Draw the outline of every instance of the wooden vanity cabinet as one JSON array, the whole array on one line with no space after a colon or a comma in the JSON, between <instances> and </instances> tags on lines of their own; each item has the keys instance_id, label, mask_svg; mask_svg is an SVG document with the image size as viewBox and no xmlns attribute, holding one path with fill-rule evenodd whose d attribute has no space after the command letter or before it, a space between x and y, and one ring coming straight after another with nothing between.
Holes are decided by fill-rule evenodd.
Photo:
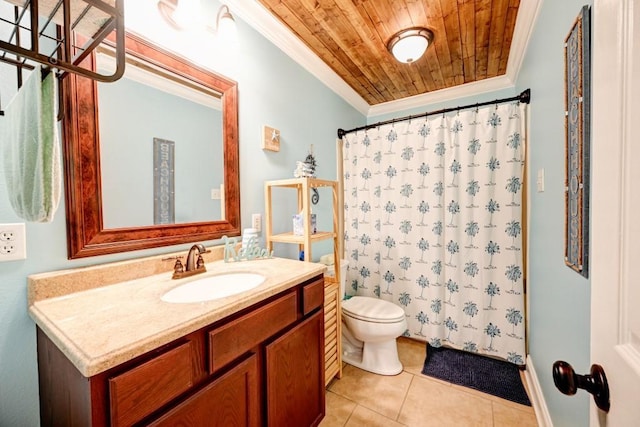
<instances>
[{"instance_id":1,"label":"wooden vanity cabinet","mask_svg":"<svg viewBox=\"0 0 640 427\"><path fill-rule=\"evenodd\" d=\"M324 327L323 296L324 278L320 275L204 328L90 378L84 377L42 331L38 329L38 354L41 409L41 425L46 426L176 426L316 426L325 415L324 368Z\"/></svg>"},{"instance_id":2,"label":"wooden vanity cabinet","mask_svg":"<svg viewBox=\"0 0 640 427\"><path fill-rule=\"evenodd\" d=\"M267 412L268 426L309 426L319 424L324 415L325 400L324 381L321 382L321 388L313 381L305 381L306 378L324 378L324 327L323 314L320 310L266 346L266 382ZM292 371L297 374L291 376Z\"/></svg>"}]
</instances>

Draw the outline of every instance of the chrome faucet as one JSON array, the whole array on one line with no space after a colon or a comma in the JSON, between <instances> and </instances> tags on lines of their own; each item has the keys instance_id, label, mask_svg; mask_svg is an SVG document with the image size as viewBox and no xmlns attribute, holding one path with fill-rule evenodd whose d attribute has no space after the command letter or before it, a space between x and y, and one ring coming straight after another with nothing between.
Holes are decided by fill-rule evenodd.
<instances>
[{"instance_id":1,"label":"chrome faucet","mask_svg":"<svg viewBox=\"0 0 640 427\"><path fill-rule=\"evenodd\" d=\"M178 279L201 273L206 272L206 269L202 254L210 252L201 244L195 244L188 250L186 261L186 265L183 265L178 257L174 267L173 279Z\"/></svg>"}]
</instances>

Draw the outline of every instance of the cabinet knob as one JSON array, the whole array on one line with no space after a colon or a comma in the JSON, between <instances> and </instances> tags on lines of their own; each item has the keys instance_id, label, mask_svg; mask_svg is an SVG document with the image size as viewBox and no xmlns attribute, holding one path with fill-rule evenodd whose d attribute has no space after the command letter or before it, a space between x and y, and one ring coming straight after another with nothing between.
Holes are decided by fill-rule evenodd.
<instances>
[{"instance_id":1,"label":"cabinet knob","mask_svg":"<svg viewBox=\"0 0 640 427\"><path fill-rule=\"evenodd\" d=\"M570 396L576 394L578 389L583 389L592 394L597 407L603 411L608 413L610 408L610 397L607 379L604 370L600 365L594 364L591 365L590 374L586 375L582 375L576 374L572 366L568 363L564 361L556 361L553 365L553 377L555 386L562 393Z\"/></svg>"}]
</instances>

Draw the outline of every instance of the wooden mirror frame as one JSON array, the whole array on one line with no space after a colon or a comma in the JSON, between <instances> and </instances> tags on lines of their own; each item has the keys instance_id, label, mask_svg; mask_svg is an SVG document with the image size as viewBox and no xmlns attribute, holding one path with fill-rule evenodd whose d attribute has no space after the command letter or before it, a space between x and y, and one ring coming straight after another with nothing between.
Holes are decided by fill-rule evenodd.
<instances>
[{"instance_id":1,"label":"wooden mirror frame","mask_svg":"<svg viewBox=\"0 0 640 427\"><path fill-rule=\"evenodd\" d=\"M63 123L63 152L65 163L65 182L68 259L101 255L187 243L218 239L224 236L240 236L240 197L239 174L238 119L238 90L236 82L206 70L135 35L126 34L126 53L163 69L184 79L209 88L222 94L224 169L225 218L221 221L201 222L121 228L105 229L103 223L97 90L97 81L69 74L62 81ZM95 70L95 54L85 59L91 61Z\"/></svg>"}]
</instances>

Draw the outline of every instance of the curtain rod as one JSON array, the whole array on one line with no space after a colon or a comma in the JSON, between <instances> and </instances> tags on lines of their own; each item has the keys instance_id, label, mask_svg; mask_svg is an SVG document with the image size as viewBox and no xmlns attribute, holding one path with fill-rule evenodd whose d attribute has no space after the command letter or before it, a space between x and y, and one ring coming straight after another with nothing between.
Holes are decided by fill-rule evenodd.
<instances>
[{"instance_id":1,"label":"curtain rod","mask_svg":"<svg viewBox=\"0 0 640 427\"><path fill-rule=\"evenodd\" d=\"M345 130L340 127L337 131L338 138L341 138L348 133L354 132L356 131L369 129L383 125L414 119L422 117L427 117L431 115L442 114L454 111L458 111L464 109L514 101L518 101L521 103L529 104L531 99L531 89L526 89L517 96L478 103L455 107L442 109L415 115L411 115L403 117L379 122L372 124L354 128L349 130Z\"/></svg>"}]
</instances>

